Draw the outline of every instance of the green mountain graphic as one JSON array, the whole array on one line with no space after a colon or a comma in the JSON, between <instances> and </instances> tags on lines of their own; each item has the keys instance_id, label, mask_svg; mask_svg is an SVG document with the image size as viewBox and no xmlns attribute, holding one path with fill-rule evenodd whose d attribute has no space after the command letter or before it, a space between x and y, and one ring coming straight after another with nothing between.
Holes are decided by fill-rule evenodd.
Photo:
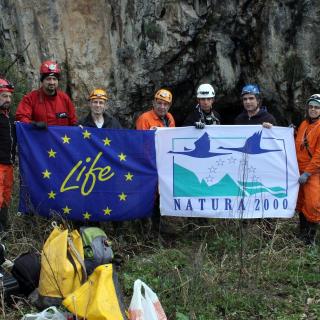
<instances>
[{"instance_id":1,"label":"green mountain graphic","mask_svg":"<svg viewBox=\"0 0 320 320\"><path fill-rule=\"evenodd\" d=\"M195 173L175 163L174 166L174 197L202 197L215 196L219 197L228 196L248 196L260 193L266 192L270 193L274 196L280 198L287 196L284 188L278 187L269 188L258 182L236 182L227 174L216 184L209 186L203 178L200 183Z\"/></svg>"}]
</instances>

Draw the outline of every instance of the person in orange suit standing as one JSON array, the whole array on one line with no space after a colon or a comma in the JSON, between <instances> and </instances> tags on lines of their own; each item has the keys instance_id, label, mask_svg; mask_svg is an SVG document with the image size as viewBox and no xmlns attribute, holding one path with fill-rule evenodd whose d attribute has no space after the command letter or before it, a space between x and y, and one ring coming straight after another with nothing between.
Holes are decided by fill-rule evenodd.
<instances>
[{"instance_id":1,"label":"person in orange suit standing","mask_svg":"<svg viewBox=\"0 0 320 320\"><path fill-rule=\"evenodd\" d=\"M146 112L140 115L136 122L136 130L154 130L158 127L175 127L175 122L173 116L168 112L172 104L172 96L171 92L165 89L161 89L156 92L154 97L152 110Z\"/></svg>"},{"instance_id":2,"label":"person in orange suit standing","mask_svg":"<svg viewBox=\"0 0 320 320\"><path fill-rule=\"evenodd\" d=\"M298 182L300 183L300 187L297 205L296 209L299 213L300 223L300 236L306 244L314 244L316 235L317 227L320 221L320 94L313 94L307 101L306 119L299 126L296 138L296 149L300 175Z\"/></svg>"},{"instance_id":3,"label":"person in orange suit standing","mask_svg":"<svg viewBox=\"0 0 320 320\"><path fill-rule=\"evenodd\" d=\"M136 122L136 130L156 130L160 127L175 127L175 121L171 113L168 112L172 104L172 93L168 90L162 88L155 93L154 99L152 105L152 109L140 115ZM161 219L159 204L159 196L158 192L155 196L155 200L153 212L151 219L152 225L152 231L168 233L169 228ZM144 219L142 223L146 228L148 219Z\"/></svg>"}]
</instances>

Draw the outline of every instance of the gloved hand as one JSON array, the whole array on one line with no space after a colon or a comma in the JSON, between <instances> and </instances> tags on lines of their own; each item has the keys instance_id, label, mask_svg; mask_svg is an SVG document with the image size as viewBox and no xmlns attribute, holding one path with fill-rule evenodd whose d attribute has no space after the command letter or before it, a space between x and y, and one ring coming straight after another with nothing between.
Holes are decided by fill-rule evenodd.
<instances>
[{"instance_id":1,"label":"gloved hand","mask_svg":"<svg viewBox=\"0 0 320 320\"><path fill-rule=\"evenodd\" d=\"M194 126L195 124L195 128L200 129L204 129L205 128L205 124L203 122L199 121L200 122L195 122Z\"/></svg>"},{"instance_id":2,"label":"gloved hand","mask_svg":"<svg viewBox=\"0 0 320 320\"><path fill-rule=\"evenodd\" d=\"M43 129L41 130L46 129L47 129L47 123L43 122L35 122L35 121L30 124L34 125L32 126L38 129Z\"/></svg>"},{"instance_id":3,"label":"gloved hand","mask_svg":"<svg viewBox=\"0 0 320 320\"><path fill-rule=\"evenodd\" d=\"M305 172L301 174L298 180L299 183L301 184L305 184L310 176L311 174L307 172Z\"/></svg>"}]
</instances>

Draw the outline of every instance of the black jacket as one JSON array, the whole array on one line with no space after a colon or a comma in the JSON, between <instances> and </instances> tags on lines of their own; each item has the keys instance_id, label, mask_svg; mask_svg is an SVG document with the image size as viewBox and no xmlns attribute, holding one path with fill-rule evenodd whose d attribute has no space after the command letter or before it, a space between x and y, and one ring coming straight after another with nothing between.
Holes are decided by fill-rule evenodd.
<instances>
[{"instance_id":1,"label":"black jacket","mask_svg":"<svg viewBox=\"0 0 320 320\"><path fill-rule=\"evenodd\" d=\"M200 122L200 121L206 124L206 125L219 124L221 123L221 118L219 114L214 110L212 110L210 114L205 114L201 109L199 105L197 105L189 115L188 115L183 124L185 126L193 126L196 122Z\"/></svg>"},{"instance_id":2,"label":"black jacket","mask_svg":"<svg viewBox=\"0 0 320 320\"><path fill-rule=\"evenodd\" d=\"M15 159L16 147L16 133L15 128L14 119L11 115L7 115L2 112L0 112L0 163L3 164L13 164Z\"/></svg>"},{"instance_id":3,"label":"black jacket","mask_svg":"<svg viewBox=\"0 0 320 320\"><path fill-rule=\"evenodd\" d=\"M118 120L111 116L105 113L104 114L104 123L102 127L103 128L116 129L120 129L122 128L121 125ZM91 113L90 112L87 116L79 121L79 124L86 127L97 127L92 117Z\"/></svg>"},{"instance_id":4,"label":"black jacket","mask_svg":"<svg viewBox=\"0 0 320 320\"><path fill-rule=\"evenodd\" d=\"M235 118L234 123L234 124L239 125L252 125L261 124L264 122L268 122L274 125L276 125L276 121L274 117L269 113L267 112L266 107L261 107L259 111L255 116L249 117L248 113L245 110Z\"/></svg>"}]
</instances>

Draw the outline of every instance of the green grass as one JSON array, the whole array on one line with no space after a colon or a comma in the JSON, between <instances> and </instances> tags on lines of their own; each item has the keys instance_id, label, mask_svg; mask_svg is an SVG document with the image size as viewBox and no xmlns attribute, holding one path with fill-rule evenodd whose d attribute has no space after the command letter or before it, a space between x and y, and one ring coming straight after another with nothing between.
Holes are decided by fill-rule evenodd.
<instances>
[{"instance_id":1,"label":"green grass","mask_svg":"<svg viewBox=\"0 0 320 320\"><path fill-rule=\"evenodd\" d=\"M110 225L104 224L104 228L112 239L114 251L123 256L123 263L118 272L126 304L129 305L134 281L139 278L146 282L158 295L169 319L186 320L235 319L320 319L320 251L318 246L308 247L295 237L298 219L284 220L275 220L271 223L256 221L242 224L238 221L220 220L180 219L179 223L171 222L171 218L164 218L177 228L177 235L144 239L137 223L129 222L125 223L124 230L116 233ZM13 258L19 254L31 248L40 250L51 229L50 222L38 217L17 217L17 197L14 197L11 209L11 228L5 241L8 251L9 258ZM3 319L19 319L23 313L32 310L26 299L17 298L15 304L3 307Z\"/></svg>"}]
</instances>

